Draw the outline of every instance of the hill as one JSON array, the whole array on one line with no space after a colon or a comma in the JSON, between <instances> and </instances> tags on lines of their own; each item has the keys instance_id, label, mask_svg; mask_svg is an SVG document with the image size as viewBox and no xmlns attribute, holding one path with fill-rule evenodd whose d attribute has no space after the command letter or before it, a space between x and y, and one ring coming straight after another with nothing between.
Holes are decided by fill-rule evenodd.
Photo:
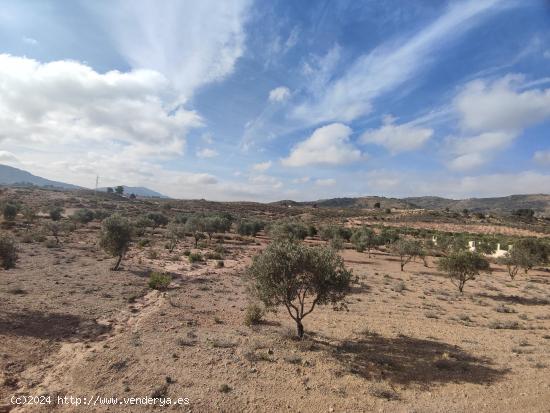
<instances>
[{"instance_id":1,"label":"hill","mask_svg":"<svg viewBox=\"0 0 550 413\"><path fill-rule=\"evenodd\" d=\"M122 185L124 189L124 194L133 194L137 196L143 197L160 198L169 198L167 196L155 191L148 188L142 187L133 187ZM108 188L104 187L102 188L98 188L99 192L100 191L106 192Z\"/></svg>"},{"instance_id":2,"label":"hill","mask_svg":"<svg viewBox=\"0 0 550 413\"><path fill-rule=\"evenodd\" d=\"M69 190L74 189L82 189L82 187L62 182L50 180L34 175L26 171L5 165L0 165L0 185L32 185L42 187L51 187Z\"/></svg>"}]
</instances>

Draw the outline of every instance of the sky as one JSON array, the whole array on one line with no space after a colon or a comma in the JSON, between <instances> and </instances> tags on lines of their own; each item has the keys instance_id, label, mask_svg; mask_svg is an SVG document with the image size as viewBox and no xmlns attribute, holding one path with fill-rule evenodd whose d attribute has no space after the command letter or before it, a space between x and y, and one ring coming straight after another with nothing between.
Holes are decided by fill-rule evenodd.
<instances>
[{"instance_id":1,"label":"sky","mask_svg":"<svg viewBox=\"0 0 550 413\"><path fill-rule=\"evenodd\" d=\"M155 1L133 0L0 0L0 162L43 177L93 188L99 175L99 186L144 186L172 197L237 201L311 200L336 197L377 195L398 197L431 195L455 198L503 196L523 193L550 193L550 0L391 0L335 1L171 0Z\"/></svg>"}]
</instances>

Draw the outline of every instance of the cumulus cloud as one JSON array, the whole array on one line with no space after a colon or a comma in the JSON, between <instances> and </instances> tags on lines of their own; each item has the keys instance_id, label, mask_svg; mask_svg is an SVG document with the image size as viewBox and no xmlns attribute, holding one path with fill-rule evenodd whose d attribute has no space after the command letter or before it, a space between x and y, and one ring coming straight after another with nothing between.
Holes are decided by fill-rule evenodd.
<instances>
[{"instance_id":1,"label":"cumulus cloud","mask_svg":"<svg viewBox=\"0 0 550 413\"><path fill-rule=\"evenodd\" d=\"M547 165L550 165L550 150L546 150L544 151L536 151L533 158L536 162Z\"/></svg>"},{"instance_id":2,"label":"cumulus cloud","mask_svg":"<svg viewBox=\"0 0 550 413\"><path fill-rule=\"evenodd\" d=\"M284 185L283 184L278 178L271 176L263 174L259 174L261 175L253 175L249 177L249 182L250 182L254 184L265 186L266 185L274 189L278 189L282 187Z\"/></svg>"},{"instance_id":3,"label":"cumulus cloud","mask_svg":"<svg viewBox=\"0 0 550 413\"><path fill-rule=\"evenodd\" d=\"M265 161L267 162L257 163L252 166L252 168L253 170L259 172L263 172L267 170L272 166L272 162L270 161Z\"/></svg>"},{"instance_id":4,"label":"cumulus cloud","mask_svg":"<svg viewBox=\"0 0 550 413\"><path fill-rule=\"evenodd\" d=\"M184 96L190 97L197 88L208 83L222 79L233 71L236 60L243 55L245 48L245 38L244 25L246 21L251 1L247 0L237 0L229 2L221 2L214 0L205 0L198 2L184 2L176 0L155 1L149 0L144 1L122 0L123 1L105 3L97 2L89 6L102 16L102 20L106 22L106 30L110 32L120 52L134 68L144 68L153 69L163 74L173 83Z\"/></svg>"},{"instance_id":5,"label":"cumulus cloud","mask_svg":"<svg viewBox=\"0 0 550 413\"><path fill-rule=\"evenodd\" d=\"M271 90L269 94L269 101L274 102L282 102L286 100L290 97L290 89L284 86L282 86Z\"/></svg>"},{"instance_id":6,"label":"cumulus cloud","mask_svg":"<svg viewBox=\"0 0 550 413\"><path fill-rule=\"evenodd\" d=\"M417 149L424 145L433 135L433 130L429 128L422 128L411 123L407 123L396 125L394 117L386 116L381 127L377 129L368 130L361 135L360 140L363 143L369 143L383 146L391 152L395 153Z\"/></svg>"},{"instance_id":7,"label":"cumulus cloud","mask_svg":"<svg viewBox=\"0 0 550 413\"><path fill-rule=\"evenodd\" d=\"M450 168L458 170L466 170L480 166L487 162L496 152L509 146L527 128L550 117L550 89L528 89L529 86L538 85L537 81L527 83L521 75L508 75L491 82L476 80L467 84L454 100L454 106L458 115L463 136L449 138L447 142L454 157L449 164Z\"/></svg>"},{"instance_id":8,"label":"cumulus cloud","mask_svg":"<svg viewBox=\"0 0 550 413\"><path fill-rule=\"evenodd\" d=\"M216 150L209 148L202 148L204 149L199 149L196 153L197 157L202 158L212 158L218 156L219 154Z\"/></svg>"},{"instance_id":9,"label":"cumulus cloud","mask_svg":"<svg viewBox=\"0 0 550 413\"><path fill-rule=\"evenodd\" d=\"M332 121L351 121L370 112L373 99L393 90L412 78L431 62L435 52L440 48L447 47L453 41L490 15L509 6L506 2L499 0L469 0L452 6L432 23L407 39L395 39L378 47L368 54L361 56L347 69L343 75L333 80L325 70L319 73L320 80L315 80L315 84L319 85L317 92L307 101L296 107L293 113L294 117L313 123ZM311 71L311 67L306 66L306 70ZM331 59L327 60L335 67Z\"/></svg>"},{"instance_id":10,"label":"cumulus cloud","mask_svg":"<svg viewBox=\"0 0 550 413\"><path fill-rule=\"evenodd\" d=\"M79 143L86 141L100 142L114 140L131 144L166 145L170 144L182 151L186 131L201 124L201 119L195 112L186 110L178 106L174 107L168 81L160 73L148 70L138 70L127 72L112 71L102 74L81 63L70 61L56 61L48 63L41 63L31 59L1 54L0 59L0 121L0 141L8 140L46 144Z\"/></svg>"},{"instance_id":11,"label":"cumulus cloud","mask_svg":"<svg viewBox=\"0 0 550 413\"><path fill-rule=\"evenodd\" d=\"M291 181L293 182L291 183L298 184L302 184L306 183L310 181L310 177L304 176L306 177L296 178Z\"/></svg>"},{"instance_id":12,"label":"cumulus cloud","mask_svg":"<svg viewBox=\"0 0 550 413\"><path fill-rule=\"evenodd\" d=\"M349 142L349 138L352 133L352 129L342 123L334 123L329 125L316 129L310 137L294 146L290 154L287 158L282 159L282 164L291 167L298 167L316 164L335 165L345 164L357 161L362 157L362 153Z\"/></svg>"}]
</instances>

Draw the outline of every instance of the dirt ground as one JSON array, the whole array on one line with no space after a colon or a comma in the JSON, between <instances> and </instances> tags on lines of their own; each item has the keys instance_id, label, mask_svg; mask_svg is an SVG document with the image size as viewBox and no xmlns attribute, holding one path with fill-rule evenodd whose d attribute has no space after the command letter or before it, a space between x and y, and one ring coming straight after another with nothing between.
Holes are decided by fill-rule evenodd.
<instances>
[{"instance_id":1,"label":"dirt ground","mask_svg":"<svg viewBox=\"0 0 550 413\"><path fill-rule=\"evenodd\" d=\"M538 269L511 281L504 269L493 264L493 272L468 283L462 297L446 277L437 271L433 261L409 263L401 273L398 259L378 250L370 256L347 249L341 254L359 280L348 300L348 312L320 306L305 319L306 339L296 341L292 320L282 311L268 314L263 324L247 328L242 321L248 301L242 277L245 267L267 240L259 238L249 245L230 238L224 242L228 251L222 268L217 268L215 260L191 265L181 252L191 246L190 240L169 254L158 235L154 247L159 256L151 259L150 248L131 250L118 272L108 270L114 262L96 247L94 229L79 229L63 240L61 248L47 248L42 243L23 244L17 268L1 272L0 297L0 338L1 398L0 411L51 411L146 412L152 411L235 412L281 411L306 412L472 412L550 412L550 272ZM153 397L188 398L188 405L163 407L118 405L77 406L64 404L13 406L9 399L14 395L39 395L85 397ZM147 288L148 270L158 269L172 273L173 281L167 291L161 292Z\"/></svg>"}]
</instances>

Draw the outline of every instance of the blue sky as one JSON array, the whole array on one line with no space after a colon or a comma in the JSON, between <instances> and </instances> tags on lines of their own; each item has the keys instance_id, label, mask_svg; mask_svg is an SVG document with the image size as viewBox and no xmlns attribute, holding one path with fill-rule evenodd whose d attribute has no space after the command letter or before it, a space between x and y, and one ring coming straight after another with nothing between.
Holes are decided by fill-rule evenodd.
<instances>
[{"instance_id":1,"label":"blue sky","mask_svg":"<svg viewBox=\"0 0 550 413\"><path fill-rule=\"evenodd\" d=\"M392 196L442 195L455 198L550 192L550 3L544 0L388 1L211 1L5 1L0 2L0 162L49 178L92 187L98 174L102 185L146 186L174 197L225 200L305 200L341 196L381 195Z\"/></svg>"}]
</instances>

